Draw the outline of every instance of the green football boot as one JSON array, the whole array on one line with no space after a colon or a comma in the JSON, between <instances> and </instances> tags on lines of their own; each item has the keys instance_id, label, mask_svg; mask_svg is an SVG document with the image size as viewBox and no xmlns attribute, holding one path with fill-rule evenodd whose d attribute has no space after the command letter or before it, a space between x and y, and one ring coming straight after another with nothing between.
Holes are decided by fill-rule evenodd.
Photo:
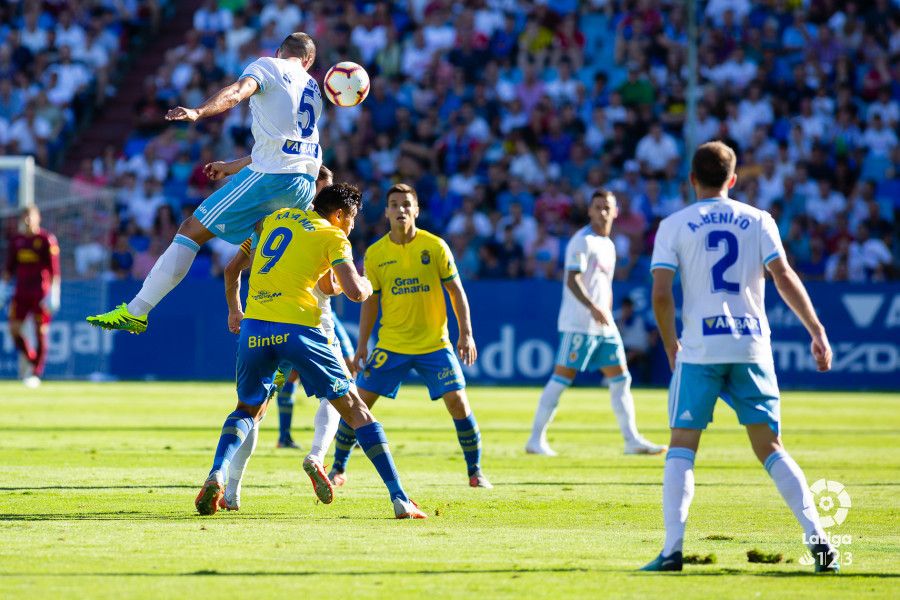
<instances>
[{"instance_id":1,"label":"green football boot","mask_svg":"<svg viewBox=\"0 0 900 600\"><path fill-rule=\"evenodd\" d=\"M126 331L133 334L139 334L146 331L148 321L147 316L136 317L129 312L125 303L122 303L112 310L102 314L90 316L86 318L87 322L98 327L109 330L119 330Z\"/></svg>"}]
</instances>

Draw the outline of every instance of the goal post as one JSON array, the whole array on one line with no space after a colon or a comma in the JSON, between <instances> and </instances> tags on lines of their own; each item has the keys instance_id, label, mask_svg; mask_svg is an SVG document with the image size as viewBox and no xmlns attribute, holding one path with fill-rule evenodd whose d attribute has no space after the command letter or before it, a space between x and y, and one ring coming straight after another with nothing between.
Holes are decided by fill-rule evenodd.
<instances>
[{"instance_id":1,"label":"goal post","mask_svg":"<svg viewBox=\"0 0 900 600\"><path fill-rule=\"evenodd\" d=\"M36 165L32 156L0 156L0 260L5 260L10 236L14 232L22 207L37 206L41 213L41 226L56 236L60 249L60 264L63 283L60 309L51 322L46 373L47 378L103 378L108 370L113 337L88 325L84 320L85 316L105 310L107 302L107 282L110 278L111 240L118 221L114 191L53 172ZM5 309L0 316L0 378L16 378L20 369L7 324L8 313Z\"/></svg>"},{"instance_id":2,"label":"goal post","mask_svg":"<svg viewBox=\"0 0 900 600\"><path fill-rule=\"evenodd\" d=\"M15 206L20 208L34 204L34 175L36 167L34 157L30 156L0 156L0 171L16 171L18 174L18 180L19 186L15 201Z\"/></svg>"}]
</instances>

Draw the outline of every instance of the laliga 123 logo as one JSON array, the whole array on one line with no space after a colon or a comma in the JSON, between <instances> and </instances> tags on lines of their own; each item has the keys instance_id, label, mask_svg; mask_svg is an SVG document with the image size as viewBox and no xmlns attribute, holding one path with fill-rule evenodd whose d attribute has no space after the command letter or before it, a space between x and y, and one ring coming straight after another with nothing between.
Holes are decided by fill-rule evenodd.
<instances>
[{"instance_id":1,"label":"laliga 123 logo","mask_svg":"<svg viewBox=\"0 0 900 600\"><path fill-rule=\"evenodd\" d=\"M850 496L844 485L836 481L820 479L812 484L809 488L814 500L814 505L818 510L820 523L823 529L839 526L845 522L852 504ZM808 546L815 544L828 544L835 549L835 561L843 565L848 565L852 563L852 554L846 550L839 552L838 548L849 546L852 542L852 536L848 534L826 533L823 540L814 535L808 540L804 533L804 543ZM811 564L818 559L824 561L824 557L813 557L805 553L800 559L801 564Z\"/></svg>"},{"instance_id":2,"label":"laliga 123 logo","mask_svg":"<svg viewBox=\"0 0 900 600\"><path fill-rule=\"evenodd\" d=\"M846 520L851 504L851 499L843 484L835 481L819 479L810 486L810 491L813 495L820 515L820 521L823 528L828 528L836 525L840 525Z\"/></svg>"}]
</instances>

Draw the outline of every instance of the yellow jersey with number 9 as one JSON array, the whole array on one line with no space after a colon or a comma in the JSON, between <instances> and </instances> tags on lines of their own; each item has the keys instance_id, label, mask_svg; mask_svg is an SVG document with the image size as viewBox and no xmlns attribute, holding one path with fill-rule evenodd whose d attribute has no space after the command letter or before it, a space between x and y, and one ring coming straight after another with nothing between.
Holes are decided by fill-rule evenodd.
<instances>
[{"instance_id":1,"label":"yellow jersey with number 9","mask_svg":"<svg viewBox=\"0 0 900 600\"><path fill-rule=\"evenodd\" d=\"M321 313L318 300L312 293L320 278L335 265L353 260L350 244L344 232L312 210L283 209L273 213L264 219L251 271L245 316L252 319L317 327L321 326Z\"/></svg>"},{"instance_id":2,"label":"yellow jersey with number 9","mask_svg":"<svg viewBox=\"0 0 900 600\"><path fill-rule=\"evenodd\" d=\"M450 249L442 239L426 231L419 229L414 239L406 245L394 243L387 234L367 249L365 256L365 274L371 282L374 291L380 295L381 321L378 336L378 348L402 354L423 354L450 347L443 284L457 277L457 269Z\"/></svg>"}]
</instances>

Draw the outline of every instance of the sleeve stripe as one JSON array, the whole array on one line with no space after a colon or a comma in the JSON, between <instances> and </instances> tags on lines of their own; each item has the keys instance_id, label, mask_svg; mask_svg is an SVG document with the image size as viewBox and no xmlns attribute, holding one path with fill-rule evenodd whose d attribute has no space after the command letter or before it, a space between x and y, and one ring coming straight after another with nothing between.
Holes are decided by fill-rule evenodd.
<instances>
[{"instance_id":1,"label":"sleeve stripe","mask_svg":"<svg viewBox=\"0 0 900 600\"><path fill-rule=\"evenodd\" d=\"M779 258L781 255L780 251L776 251L771 254L763 260L763 264L766 265L770 262L777 258Z\"/></svg>"},{"instance_id":2,"label":"sleeve stripe","mask_svg":"<svg viewBox=\"0 0 900 600\"><path fill-rule=\"evenodd\" d=\"M380 294L381 292L381 290L379 289L373 289L373 294Z\"/></svg>"},{"instance_id":3,"label":"sleeve stripe","mask_svg":"<svg viewBox=\"0 0 900 600\"><path fill-rule=\"evenodd\" d=\"M459 273L457 272L445 278L441 278L441 282L445 283L453 280L459 277Z\"/></svg>"},{"instance_id":4,"label":"sleeve stripe","mask_svg":"<svg viewBox=\"0 0 900 600\"><path fill-rule=\"evenodd\" d=\"M243 73L241 78L249 77L257 82L259 88L259 92L264 92L264 86L262 80L257 76L253 74L249 73Z\"/></svg>"},{"instance_id":5,"label":"sleeve stripe","mask_svg":"<svg viewBox=\"0 0 900 600\"><path fill-rule=\"evenodd\" d=\"M565 268L566 271L583 272L584 270L581 265L566 265Z\"/></svg>"},{"instance_id":6,"label":"sleeve stripe","mask_svg":"<svg viewBox=\"0 0 900 600\"><path fill-rule=\"evenodd\" d=\"M340 258L331 262L331 266L336 266L336 265L348 262L348 259L344 258Z\"/></svg>"},{"instance_id":7,"label":"sleeve stripe","mask_svg":"<svg viewBox=\"0 0 900 600\"><path fill-rule=\"evenodd\" d=\"M655 263L651 265L650 269L652 270L657 268L661 268L668 269L676 272L679 268L675 265L670 263L658 262L660 263Z\"/></svg>"}]
</instances>

